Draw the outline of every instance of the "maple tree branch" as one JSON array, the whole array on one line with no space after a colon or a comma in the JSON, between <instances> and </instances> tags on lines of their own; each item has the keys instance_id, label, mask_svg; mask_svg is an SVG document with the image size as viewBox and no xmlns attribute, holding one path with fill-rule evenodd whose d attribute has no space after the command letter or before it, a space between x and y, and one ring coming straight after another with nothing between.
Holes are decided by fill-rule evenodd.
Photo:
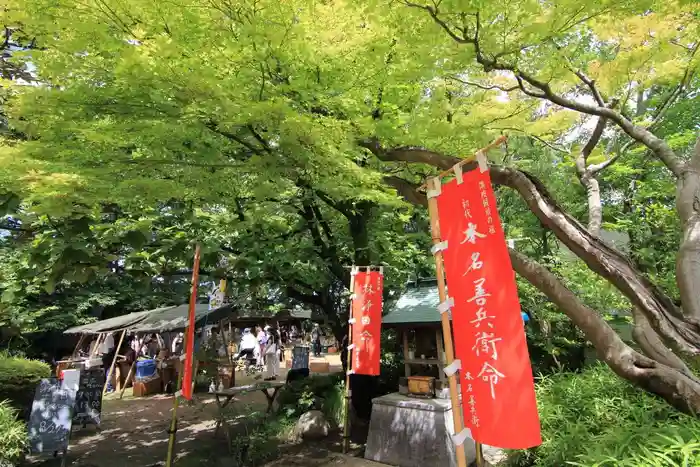
<instances>
[{"instance_id":1,"label":"maple tree branch","mask_svg":"<svg viewBox=\"0 0 700 467\"><path fill-rule=\"evenodd\" d=\"M489 129L496 130L501 130L517 132L524 134L524 135L537 141L543 145L555 151L565 154L569 154L569 150L564 148L558 147L548 142L542 138L536 135L529 133L521 128L509 127L499 127L492 127Z\"/></svg>"},{"instance_id":2,"label":"maple tree branch","mask_svg":"<svg viewBox=\"0 0 700 467\"><path fill-rule=\"evenodd\" d=\"M581 174L587 167L587 162L588 158L599 142L604 130L607 123L607 119L603 117L599 117L596 125L589 139L581 151L580 156L582 164L581 168L577 163L577 168Z\"/></svg>"},{"instance_id":3,"label":"maple tree branch","mask_svg":"<svg viewBox=\"0 0 700 467\"><path fill-rule=\"evenodd\" d=\"M461 44L469 44L474 47L475 59L483 68L487 72L498 70L512 72L522 92L529 96L547 100L562 107L582 113L606 118L617 125L632 138L648 147L677 178L683 174L685 168L683 163L665 141L646 129L633 123L621 113L609 107L577 101L555 93L548 82L542 81L514 64L498 61L498 59L487 56L482 50L480 42L480 31L481 27L479 12L473 15L476 19L473 36L459 37L445 21L440 18L437 8L405 2L409 6L422 9L428 12L434 22L447 32L452 39ZM536 91L527 88L526 84L535 89Z\"/></svg>"},{"instance_id":4,"label":"maple tree branch","mask_svg":"<svg viewBox=\"0 0 700 467\"><path fill-rule=\"evenodd\" d=\"M689 355L700 355L700 323L686 320L682 312L666 294L636 269L625 255L590 232L557 204L540 181L530 174L512 168L490 165L490 173L494 184L510 187L519 193L530 209L547 229L552 231L561 242L588 265L590 269L611 283L636 306L643 312L655 330L678 350ZM420 147L383 148L376 139L362 142L363 147L370 149L378 159L388 162L404 162L428 164L443 170L449 169L462 159L442 154ZM406 185L394 179L386 181L402 193L406 193ZM471 162L463 165L463 170L474 170L477 163Z\"/></svg>"},{"instance_id":5,"label":"maple tree branch","mask_svg":"<svg viewBox=\"0 0 700 467\"><path fill-rule=\"evenodd\" d=\"M223 130L219 129L217 124L213 122L205 122L205 127L214 133L236 142L245 147L253 153L255 154L262 155L261 150L257 148L243 139L233 133Z\"/></svg>"},{"instance_id":6,"label":"maple tree branch","mask_svg":"<svg viewBox=\"0 0 700 467\"><path fill-rule=\"evenodd\" d=\"M458 78L455 76L449 76L448 78L459 82L466 85L474 86L481 89L486 90L499 90L505 92L510 92L519 89L519 86L516 85L511 87L506 88L498 85L493 84L491 85L487 85Z\"/></svg>"},{"instance_id":7,"label":"maple tree branch","mask_svg":"<svg viewBox=\"0 0 700 467\"><path fill-rule=\"evenodd\" d=\"M587 85L594 97L599 106L606 107L606 103L601 94L595 85L595 81L586 76L582 71L578 70L574 72L576 75L583 83Z\"/></svg>"}]
</instances>

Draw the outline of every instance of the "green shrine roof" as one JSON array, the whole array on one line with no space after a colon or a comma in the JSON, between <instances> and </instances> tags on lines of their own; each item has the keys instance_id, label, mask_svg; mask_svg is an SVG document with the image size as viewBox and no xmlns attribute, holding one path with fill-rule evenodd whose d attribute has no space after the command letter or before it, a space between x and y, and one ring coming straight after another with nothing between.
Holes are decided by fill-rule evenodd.
<instances>
[{"instance_id":1,"label":"green shrine roof","mask_svg":"<svg viewBox=\"0 0 700 467\"><path fill-rule=\"evenodd\" d=\"M439 304L439 297L437 283L436 279L429 279L411 283L407 287L407 288L387 314L383 317L382 322L385 325L422 324L432 324L439 323L441 319L437 308Z\"/></svg>"}]
</instances>

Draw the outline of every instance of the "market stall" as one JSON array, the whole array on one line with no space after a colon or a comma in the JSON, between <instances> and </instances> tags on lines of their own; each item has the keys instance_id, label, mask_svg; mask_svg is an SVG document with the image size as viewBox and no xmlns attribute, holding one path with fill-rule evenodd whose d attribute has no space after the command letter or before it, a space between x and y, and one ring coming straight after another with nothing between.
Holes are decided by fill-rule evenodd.
<instances>
[{"instance_id":1,"label":"market stall","mask_svg":"<svg viewBox=\"0 0 700 467\"><path fill-rule=\"evenodd\" d=\"M133 313L67 329L63 334L80 334L80 339L72 358L59 362L59 371L68 368L88 369L102 366L107 378L104 391L110 386L124 394L124 390L135 381L134 395L147 395L155 392L168 391L172 392L180 364L179 355L173 343L187 326L188 320L188 305L180 305ZM232 307L228 305L212 309L206 304L196 305L195 314L196 329L200 331L201 340L205 340L203 329L212 324L219 324L223 318L232 312ZM114 349L109 362L104 362L104 350L110 347Z\"/></svg>"}]
</instances>

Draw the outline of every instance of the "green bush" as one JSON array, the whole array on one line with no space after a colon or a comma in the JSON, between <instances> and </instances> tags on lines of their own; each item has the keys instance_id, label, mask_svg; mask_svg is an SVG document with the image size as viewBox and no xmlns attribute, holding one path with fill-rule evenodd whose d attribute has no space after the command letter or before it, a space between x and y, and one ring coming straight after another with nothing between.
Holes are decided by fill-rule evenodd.
<instances>
[{"instance_id":1,"label":"green bush","mask_svg":"<svg viewBox=\"0 0 700 467\"><path fill-rule=\"evenodd\" d=\"M14 465L21 460L27 446L27 434L25 424L21 421L17 419L17 411L12 407L8 401L0 401L0 465Z\"/></svg>"},{"instance_id":2,"label":"green bush","mask_svg":"<svg viewBox=\"0 0 700 467\"><path fill-rule=\"evenodd\" d=\"M231 446L230 450L232 465L239 467L258 467L280 456L280 447L286 440L295 422L284 416L268 418L265 413L258 411L251 412L250 407L242 412L246 414L237 418L238 422L231 437Z\"/></svg>"},{"instance_id":3,"label":"green bush","mask_svg":"<svg viewBox=\"0 0 700 467\"><path fill-rule=\"evenodd\" d=\"M580 466L591 467L694 467L700 465L700 420L677 412L665 402L634 387L614 374L609 368L600 363L579 374L561 373L542 379L537 386L538 405L542 429L543 445L532 449L511 452L507 461L508 466L527 467L531 466L544 467Z\"/></svg>"},{"instance_id":4,"label":"green bush","mask_svg":"<svg viewBox=\"0 0 700 467\"><path fill-rule=\"evenodd\" d=\"M25 420L31 410L31 406L37 384L42 378L46 378L50 376L51 372L49 365L40 361L11 356L0 354L0 401L8 400L11 406L18 410L21 418Z\"/></svg>"},{"instance_id":5,"label":"green bush","mask_svg":"<svg viewBox=\"0 0 700 467\"><path fill-rule=\"evenodd\" d=\"M328 375L314 375L304 379L293 381L283 388L278 396L279 410L285 417L295 417L310 410L321 410L329 421L337 426L342 425L342 416L344 392L344 377L340 374L332 374Z\"/></svg>"}]
</instances>

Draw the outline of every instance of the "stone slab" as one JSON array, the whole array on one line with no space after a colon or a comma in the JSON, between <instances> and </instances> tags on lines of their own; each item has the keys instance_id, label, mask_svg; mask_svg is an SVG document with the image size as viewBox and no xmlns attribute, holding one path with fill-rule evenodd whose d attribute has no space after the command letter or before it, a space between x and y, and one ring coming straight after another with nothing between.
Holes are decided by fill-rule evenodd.
<instances>
[{"instance_id":1,"label":"stone slab","mask_svg":"<svg viewBox=\"0 0 700 467\"><path fill-rule=\"evenodd\" d=\"M451 404L449 400L439 399L423 399L413 398L397 393L393 393L372 400L373 404L369 432L365 454L365 459L399 467L425 467L432 466L457 467L454 444L450 436L454 433ZM475 459L474 441L468 438L465 442L465 449L468 463L472 463Z\"/></svg>"}]
</instances>

